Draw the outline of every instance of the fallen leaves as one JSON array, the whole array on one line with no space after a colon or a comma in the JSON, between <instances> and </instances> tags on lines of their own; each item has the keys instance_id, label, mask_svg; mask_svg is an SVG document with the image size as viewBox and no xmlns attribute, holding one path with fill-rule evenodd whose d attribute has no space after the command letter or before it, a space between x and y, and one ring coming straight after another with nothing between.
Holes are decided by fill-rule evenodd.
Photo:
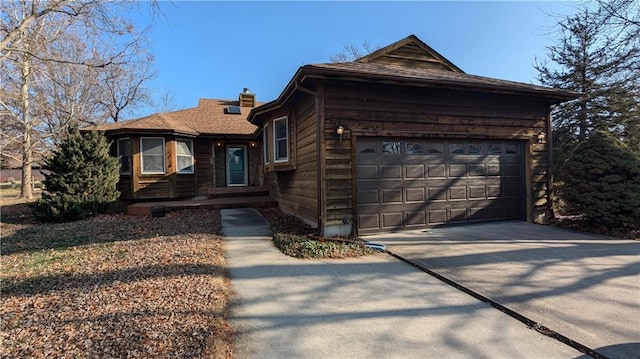
<instances>
[{"instance_id":1,"label":"fallen leaves","mask_svg":"<svg viewBox=\"0 0 640 359\"><path fill-rule=\"evenodd\" d=\"M230 358L232 345L232 330L226 319L230 284L224 266L224 251L219 232L219 212L199 210L168 213L164 218L131 217L118 215L102 216L72 224L47 225L51 232L69 239L49 247L42 239L35 239L36 245L27 242L27 248L21 251L14 246L12 254L2 256L2 295L0 335L0 357L46 357L77 358L112 357L116 358L183 357ZM24 233L36 233L44 230L33 225L19 229Z\"/></svg>"}]
</instances>

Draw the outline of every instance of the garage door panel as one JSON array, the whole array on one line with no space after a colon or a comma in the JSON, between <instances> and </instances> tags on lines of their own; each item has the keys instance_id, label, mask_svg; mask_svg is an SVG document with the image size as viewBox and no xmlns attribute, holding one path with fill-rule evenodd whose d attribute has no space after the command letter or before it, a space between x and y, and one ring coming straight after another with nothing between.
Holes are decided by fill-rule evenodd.
<instances>
[{"instance_id":1,"label":"garage door panel","mask_svg":"<svg viewBox=\"0 0 640 359\"><path fill-rule=\"evenodd\" d=\"M405 165L405 178L410 179L421 179L425 177L425 169L423 164L419 164L421 165Z\"/></svg>"},{"instance_id":2,"label":"garage door panel","mask_svg":"<svg viewBox=\"0 0 640 359\"><path fill-rule=\"evenodd\" d=\"M369 190L359 189L357 194L357 198L358 204L364 205L373 204L378 205L380 201L379 198L378 193L379 193L378 189L373 189Z\"/></svg>"},{"instance_id":3,"label":"garage door panel","mask_svg":"<svg viewBox=\"0 0 640 359\"><path fill-rule=\"evenodd\" d=\"M428 216L429 224L443 224L447 222L448 221L447 216L447 210L445 209L442 209L438 210L428 210Z\"/></svg>"},{"instance_id":4,"label":"garage door panel","mask_svg":"<svg viewBox=\"0 0 640 359\"><path fill-rule=\"evenodd\" d=\"M403 203L403 190L402 188L398 188L396 189L384 189L382 192L382 204Z\"/></svg>"},{"instance_id":5,"label":"garage door panel","mask_svg":"<svg viewBox=\"0 0 640 359\"><path fill-rule=\"evenodd\" d=\"M500 176L501 174L501 168L500 164L487 164L487 176Z\"/></svg>"},{"instance_id":6,"label":"garage door panel","mask_svg":"<svg viewBox=\"0 0 640 359\"><path fill-rule=\"evenodd\" d=\"M484 164L469 164L468 166L469 176L472 177L484 177L486 174L486 168Z\"/></svg>"},{"instance_id":7,"label":"garage door panel","mask_svg":"<svg viewBox=\"0 0 640 359\"><path fill-rule=\"evenodd\" d=\"M448 200L452 201L457 200L466 200L467 198L467 188L463 186L457 186L455 187L450 187L449 189L449 193Z\"/></svg>"},{"instance_id":8,"label":"garage door panel","mask_svg":"<svg viewBox=\"0 0 640 359\"><path fill-rule=\"evenodd\" d=\"M441 164L437 165L429 165L428 168L428 178L445 178L446 176L446 165L444 164Z\"/></svg>"},{"instance_id":9,"label":"garage door panel","mask_svg":"<svg viewBox=\"0 0 640 359\"><path fill-rule=\"evenodd\" d=\"M369 229L372 230L377 230L381 227L380 225L379 216L376 212L376 214L362 214L358 215L358 224L360 229L365 230Z\"/></svg>"},{"instance_id":10,"label":"garage door panel","mask_svg":"<svg viewBox=\"0 0 640 359\"><path fill-rule=\"evenodd\" d=\"M451 222L463 222L467 221L467 209L465 208L450 208L449 211L449 216L448 221Z\"/></svg>"},{"instance_id":11,"label":"garage door panel","mask_svg":"<svg viewBox=\"0 0 640 359\"><path fill-rule=\"evenodd\" d=\"M357 179L372 179L376 180L379 178L378 169L378 165L373 164L375 165L358 165L357 168L358 175Z\"/></svg>"},{"instance_id":12,"label":"garage door panel","mask_svg":"<svg viewBox=\"0 0 640 359\"><path fill-rule=\"evenodd\" d=\"M483 199L487 197L486 194L486 190L485 186L470 186L468 187L469 193L469 199Z\"/></svg>"},{"instance_id":13,"label":"garage door panel","mask_svg":"<svg viewBox=\"0 0 640 359\"><path fill-rule=\"evenodd\" d=\"M380 168L380 178L385 179L401 179L402 177L402 166L400 165L381 165Z\"/></svg>"},{"instance_id":14,"label":"garage door panel","mask_svg":"<svg viewBox=\"0 0 640 359\"><path fill-rule=\"evenodd\" d=\"M415 226L423 226L427 224L426 215L425 211L423 210L421 211L411 211L405 212L405 222L408 227Z\"/></svg>"},{"instance_id":15,"label":"garage door panel","mask_svg":"<svg viewBox=\"0 0 640 359\"><path fill-rule=\"evenodd\" d=\"M403 227L403 213L401 212L384 212L386 213L382 213L383 223L383 228L398 228Z\"/></svg>"},{"instance_id":16,"label":"garage door panel","mask_svg":"<svg viewBox=\"0 0 640 359\"><path fill-rule=\"evenodd\" d=\"M358 148L369 151L357 157L358 227L360 233L369 233L377 231L404 228L417 228L438 224L520 219L524 218L524 171L521 143L511 140L502 141L409 139L369 139L358 139Z\"/></svg>"},{"instance_id":17,"label":"garage door panel","mask_svg":"<svg viewBox=\"0 0 640 359\"><path fill-rule=\"evenodd\" d=\"M466 164L449 164L448 167L448 177L450 178L454 178L465 177L466 173Z\"/></svg>"},{"instance_id":18,"label":"garage door panel","mask_svg":"<svg viewBox=\"0 0 640 359\"><path fill-rule=\"evenodd\" d=\"M406 188L405 190L406 202L424 202L425 200L425 191L424 187L420 187L416 188Z\"/></svg>"},{"instance_id":19,"label":"garage door panel","mask_svg":"<svg viewBox=\"0 0 640 359\"><path fill-rule=\"evenodd\" d=\"M429 187L428 190L428 195L429 193L428 200L431 201L446 201L447 199L447 188L445 187Z\"/></svg>"}]
</instances>

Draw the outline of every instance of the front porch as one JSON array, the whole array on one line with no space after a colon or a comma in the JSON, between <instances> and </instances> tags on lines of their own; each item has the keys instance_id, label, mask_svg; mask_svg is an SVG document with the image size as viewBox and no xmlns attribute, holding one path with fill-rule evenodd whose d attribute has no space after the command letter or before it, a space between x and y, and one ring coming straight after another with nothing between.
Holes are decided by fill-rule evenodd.
<instances>
[{"instance_id":1,"label":"front porch","mask_svg":"<svg viewBox=\"0 0 640 359\"><path fill-rule=\"evenodd\" d=\"M126 211L128 215L152 215L152 208L164 211L172 211L186 209L208 209L241 208L246 207L261 208L277 206L277 201L270 197L268 188L263 186L252 186L248 187L224 187L210 188L208 197L200 196L182 200L140 202L128 205Z\"/></svg>"}]
</instances>

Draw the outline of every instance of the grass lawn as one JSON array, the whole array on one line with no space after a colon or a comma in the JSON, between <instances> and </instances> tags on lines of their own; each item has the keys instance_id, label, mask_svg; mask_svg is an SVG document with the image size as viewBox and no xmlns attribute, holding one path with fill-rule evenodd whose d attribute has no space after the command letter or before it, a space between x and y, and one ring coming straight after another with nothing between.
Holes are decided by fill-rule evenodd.
<instances>
[{"instance_id":1,"label":"grass lawn","mask_svg":"<svg viewBox=\"0 0 640 359\"><path fill-rule=\"evenodd\" d=\"M226 273L222 240L218 235L220 228L220 212L203 210L168 213L164 218L105 215L82 221L59 224L38 224L33 221L26 204L15 201L10 204L2 195L2 230L0 282L1 295L0 304L0 357L68 357L72 358L121 357L143 358L158 357L197 357L230 358L232 353L233 332L227 320L230 282Z\"/></svg>"}]
</instances>

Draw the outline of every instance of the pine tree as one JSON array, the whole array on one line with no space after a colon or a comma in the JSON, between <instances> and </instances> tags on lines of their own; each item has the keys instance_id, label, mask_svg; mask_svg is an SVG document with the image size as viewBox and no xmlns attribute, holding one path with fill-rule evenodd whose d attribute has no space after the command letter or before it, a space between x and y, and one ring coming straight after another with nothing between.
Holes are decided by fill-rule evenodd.
<instances>
[{"instance_id":1,"label":"pine tree","mask_svg":"<svg viewBox=\"0 0 640 359\"><path fill-rule=\"evenodd\" d=\"M577 145L564 165L560 169L558 173L559 184L556 188L558 194L568 205L569 214L583 215L585 219L595 224L610 228L617 227L640 227L640 158L633 153L627 146L610 133L603 131L597 131L586 140Z\"/></svg>"},{"instance_id":2,"label":"pine tree","mask_svg":"<svg viewBox=\"0 0 640 359\"><path fill-rule=\"evenodd\" d=\"M94 131L82 135L77 128L73 128L55 150L50 158L45 161L44 169L48 172L45 176L44 184L45 190L41 199L35 202L32 208L35 216L41 221L52 222L71 221L85 218L100 213L104 213L117 198L120 193L115 189L119 178L119 165L118 160L109 154L109 144L102 134Z\"/></svg>"},{"instance_id":3,"label":"pine tree","mask_svg":"<svg viewBox=\"0 0 640 359\"><path fill-rule=\"evenodd\" d=\"M618 23L601 7L594 10L585 7L574 15L566 17L558 23L558 44L548 47L548 62L535 64L540 82L548 86L573 90L585 94L580 99L559 105L553 111L553 143L555 163L560 166L567 157L572 148L590 136L594 131L603 130L613 133L616 137L624 141L634 149L638 148L638 135L640 135L640 49L640 27Z\"/></svg>"}]
</instances>

